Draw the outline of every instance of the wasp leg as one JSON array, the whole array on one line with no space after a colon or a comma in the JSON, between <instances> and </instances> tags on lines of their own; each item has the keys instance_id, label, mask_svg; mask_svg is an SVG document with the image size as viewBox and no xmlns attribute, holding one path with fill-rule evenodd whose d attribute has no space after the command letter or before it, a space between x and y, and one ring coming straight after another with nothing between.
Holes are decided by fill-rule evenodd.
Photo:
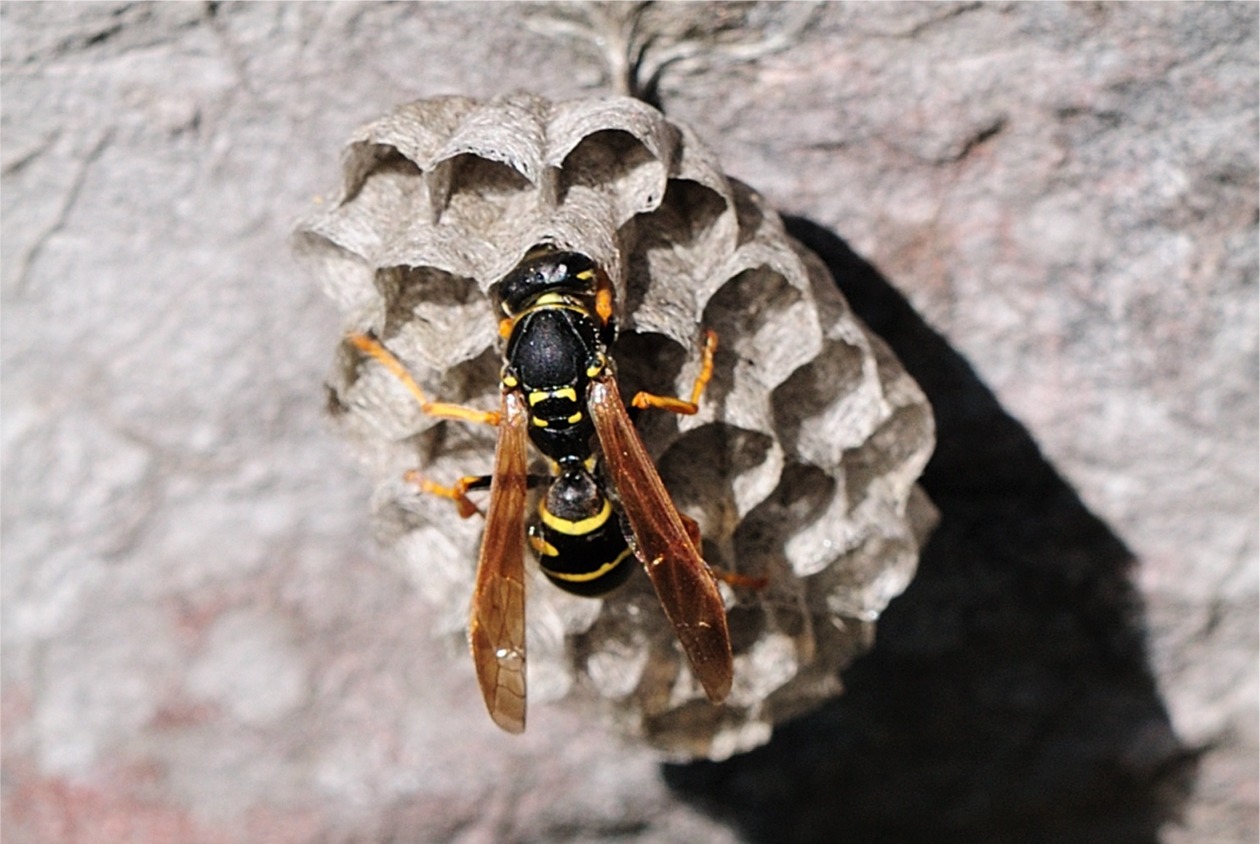
<instances>
[{"instance_id":1,"label":"wasp leg","mask_svg":"<svg viewBox=\"0 0 1260 844\"><path fill-rule=\"evenodd\" d=\"M415 485L424 493L450 499L456 504L460 518L468 518L475 514L485 515L466 495L469 490L489 489L492 478L490 475L474 476L464 476L451 486L444 486L423 477L418 470L411 470L404 474L404 481Z\"/></svg>"},{"instance_id":2,"label":"wasp leg","mask_svg":"<svg viewBox=\"0 0 1260 844\"><path fill-rule=\"evenodd\" d=\"M475 514L486 515L467 495L468 491L486 490L491 487L493 476L487 475L461 477L456 483L450 486L445 486L423 477L419 470L410 470L404 474L404 481L413 484L423 493L450 499L456 504L460 518L468 518ZM546 484L550 480L549 476L532 474L527 476L527 488L533 489Z\"/></svg>"},{"instance_id":3,"label":"wasp leg","mask_svg":"<svg viewBox=\"0 0 1260 844\"><path fill-rule=\"evenodd\" d=\"M760 591L768 585L768 578L746 575L709 565L709 570L714 577L732 587ZM701 530L698 523L688 515L679 511L679 515L690 539L696 550L700 552L702 539Z\"/></svg>"},{"instance_id":4,"label":"wasp leg","mask_svg":"<svg viewBox=\"0 0 1260 844\"><path fill-rule=\"evenodd\" d=\"M375 359L393 375L400 380L416 400L425 414L439 418L451 419L497 426L501 423L501 414L496 411L485 411L454 404L435 402L429 400L413 377L395 355L387 349L377 339L365 334L355 333L348 335L347 339L355 348Z\"/></svg>"},{"instance_id":5,"label":"wasp leg","mask_svg":"<svg viewBox=\"0 0 1260 844\"><path fill-rule=\"evenodd\" d=\"M710 571L715 578L734 588L745 589L756 592L765 589L769 583L769 579L765 577L746 575L713 566L710 566Z\"/></svg>"},{"instance_id":6,"label":"wasp leg","mask_svg":"<svg viewBox=\"0 0 1260 844\"><path fill-rule=\"evenodd\" d=\"M660 396L645 392L638 392L630 404L637 409L657 408L684 415L693 415L698 411L700 399L704 390L712 377L714 352L717 346L717 334L711 330L706 330L701 353L701 368L694 382L690 400L673 397Z\"/></svg>"}]
</instances>

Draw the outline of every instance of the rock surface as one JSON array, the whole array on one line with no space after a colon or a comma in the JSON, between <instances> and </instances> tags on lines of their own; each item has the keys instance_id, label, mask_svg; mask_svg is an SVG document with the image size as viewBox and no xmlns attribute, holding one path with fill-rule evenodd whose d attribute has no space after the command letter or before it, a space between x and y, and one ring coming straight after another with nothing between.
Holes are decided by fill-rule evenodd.
<instances>
[{"instance_id":1,"label":"rock surface","mask_svg":"<svg viewBox=\"0 0 1260 844\"><path fill-rule=\"evenodd\" d=\"M568 12L522 4L485 12L463 4L47 4L0 5L3 334L3 834L7 841L433 841L614 840L1254 841L1257 834L1257 10L1253 4L794 4L721 7L713 49L660 41L658 100L716 150L726 171L757 189L831 266L855 311L894 348L936 408L940 447L922 482L942 515L915 582L882 616L876 648L843 675L848 692L824 711L782 729L765 749L721 763L660 769L653 757L555 709L541 709L521 740L499 735L483 714L468 667L429 635L435 612L408 582L376 558L364 506L371 487L327 424L319 391L341 326L336 311L288 255L287 232L327 183L346 133L401 103L445 93L486 98L524 87L557 100L592 93L609 80ZM685 34L690 6L664 6L651 25Z\"/></svg>"}]
</instances>

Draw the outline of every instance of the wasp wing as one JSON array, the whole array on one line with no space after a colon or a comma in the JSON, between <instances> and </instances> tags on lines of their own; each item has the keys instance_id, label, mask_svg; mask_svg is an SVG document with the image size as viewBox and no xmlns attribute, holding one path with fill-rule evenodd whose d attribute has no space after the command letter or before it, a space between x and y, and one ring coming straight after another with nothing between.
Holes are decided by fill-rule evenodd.
<instances>
[{"instance_id":1,"label":"wasp wing","mask_svg":"<svg viewBox=\"0 0 1260 844\"><path fill-rule=\"evenodd\" d=\"M528 416L523 399L516 390L504 393L486 521L476 576L469 623L469 637L476 673L491 718L504 730L515 734L524 731L526 703L525 650L524 518L527 486L526 456Z\"/></svg>"},{"instance_id":2,"label":"wasp wing","mask_svg":"<svg viewBox=\"0 0 1260 844\"><path fill-rule=\"evenodd\" d=\"M724 604L713 577L688 532L628 414L613 375L608 373L592 381L588 391L588 407L625 515L634 534L636 553L645 567L665 611L701 684L711 702L720 703L729 693L733 675L731 649Z\"/></svg>"}]
</instances>

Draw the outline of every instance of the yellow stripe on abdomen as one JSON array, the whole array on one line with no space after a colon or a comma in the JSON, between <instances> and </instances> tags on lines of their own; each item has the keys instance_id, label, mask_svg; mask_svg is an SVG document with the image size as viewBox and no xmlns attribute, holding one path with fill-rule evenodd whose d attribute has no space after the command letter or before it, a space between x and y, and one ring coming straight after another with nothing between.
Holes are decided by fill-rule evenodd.
<instances>
[{"instance_id":1,"label":"yellow stripe on abdomen","mask_svg":"<svg viewBox=\"0 0 1260 844\"><path fill-rule=\"evenodd\" d=\"M543 523L549 528L563 534L571 536L585 536L599 529L608 519L611 513L611 504L605 497L601 510L593 516L579 520L569 520L558 517L546 509L545 500L539 504L539 514Z\"/></svg>"}]
</instances>

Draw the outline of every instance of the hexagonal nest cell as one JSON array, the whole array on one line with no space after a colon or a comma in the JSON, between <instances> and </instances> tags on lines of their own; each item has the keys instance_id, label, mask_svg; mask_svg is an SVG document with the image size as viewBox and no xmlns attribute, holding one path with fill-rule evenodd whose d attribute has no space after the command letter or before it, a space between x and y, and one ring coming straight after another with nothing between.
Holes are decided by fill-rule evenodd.
<instances>
[{"instance_id":1,"label":"hexagonal nest cell","mask_svg":"<svg viewBox=\"0 0 1260 844\"><path fill-rule=\"evenodd\" d=\"M854 317L821 262L785 234L780 220L757 193L723 174L713 153L688 129L634 98L604 97L555 102L521 93L489 101L447 97L408 104L357 132L346 149L342 196L300 224L295 251L345 313L349 330L373 332L402 361L433 400L497 409L501 358L493 287L537 244L588 254L607 271L615 289L619 335L612 349L623 391L687 396L696 374L703 328L719 335L713 378L695 417L645 411L635 422L678 507L701 524L703 557L715 567L764 579L764 589L722 587L734 650L735 684L725 705L712 706L692 674L646 576L638 576L603 599L573 597L549 585L530 560L527 605L529 694L533 703L573 696L591 702L614 725L677 758L722 758L766 742L774 725L840 693L839 670L871 644L878 614L911 580L933 507L914 485L933 448L933 415L922 393L885 346ZM395 376L343 344L330 383L332 413L380 481L372 504L381 539L436 608L438 634L464 636L482 520L458 518L450 502L420 492L403 474L414 469L442 484L490 471L495 429L426 416Z\"/></svg>"}]
</instances>

